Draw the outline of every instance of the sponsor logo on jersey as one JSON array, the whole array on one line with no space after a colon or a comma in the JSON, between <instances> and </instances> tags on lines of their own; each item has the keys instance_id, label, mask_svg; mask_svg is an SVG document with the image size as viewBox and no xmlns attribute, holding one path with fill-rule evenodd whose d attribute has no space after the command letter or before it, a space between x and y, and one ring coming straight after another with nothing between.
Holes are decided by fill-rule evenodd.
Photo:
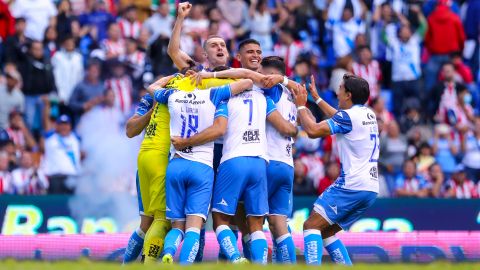
<instances>
[{"instance_id":1,"label":"sponsor logo on jersey","mask_svg":"<svg viewBox=\"0 0 480 270\"><path fill-rule=\"evenodd\" d=\"M243 135L243 139L244 143L259 143L260 141L260 133L259 129L254 129L256 130L249 130L245 131Z\"/></svg>"}]
</instances>

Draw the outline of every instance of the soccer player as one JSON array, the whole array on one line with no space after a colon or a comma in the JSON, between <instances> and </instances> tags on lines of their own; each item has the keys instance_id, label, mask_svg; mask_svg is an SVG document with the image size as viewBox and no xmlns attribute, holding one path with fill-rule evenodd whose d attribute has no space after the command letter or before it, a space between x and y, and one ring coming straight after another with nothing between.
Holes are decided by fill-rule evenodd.
<instances>
[{"instance_id":1,"label":"soccer player","mask_svg":"<svg viewBox=\"0 0 480 270\"><path fill-rule=\"evenodd\" d=\"M162 261L166 263L171 263L185 232L185 240L180 255L180 263L189 264L194 262L199 247L200 231L207 217L213 185L213 171L212 167L213 155L213 140L223 135L227 127L227 112L226 103L221 104L232 96L252 87L253 83L247 79L234 82L229 85L202 91L198 90L190 93L181 92L175 89L165 90L156 90L149 87L148 92L154 96L156 101L163 104L168 104L170 116L170 125L172 133L172 144L177 148L170 153L173 157L167 168L167 218L172 221L172 229L167 235L165 241L165 249ZM188 138L189 144L181 143Z\"/></svg>"},{"instance_id":2,"label":"soccer player","mask_svg":"<svg viewBox=\"0 0 480 270\"><path fill-rule=\"evenodd\" d=\"M334 234L343 229L347 230L351 224L357 220L374 202L379 190L377 162L379 154L379 142L377 122L375 113L364 105L369 99L369 86L367 81L354 75L346 74L338 90L339 110L333 108L321 99L316 91L313 77L310 91L322 111L330 118L317 124L315 118L305 106L307 99L307 92L304 87L293 93L298 112L298 116L302 126L309 137L314 138L323 137L336 134L341 166L341 174L334 184L327 189L316 201L310 216L304 224L304 252L306 264L317 265L321 264L322 248L322 242L334 262L348 265L352 264L345 246Z\"/></svg>"}]
</instances>

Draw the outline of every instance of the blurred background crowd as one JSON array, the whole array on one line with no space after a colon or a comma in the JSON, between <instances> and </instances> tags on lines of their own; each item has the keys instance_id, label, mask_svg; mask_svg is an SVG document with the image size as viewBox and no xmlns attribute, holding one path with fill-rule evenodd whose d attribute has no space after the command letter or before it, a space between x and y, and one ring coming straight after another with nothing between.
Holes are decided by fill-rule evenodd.
<instances>
[{"instance_id":1,"label":"blurred background crowd","mask_svg":"<svg viewBox=\"0 0 480 270\"><path fill-rule=\"evenodd\" d=\"M382 197L456 198L461 199L478 198L480 191L480 99L479 82L480 0L249 0L189 1L194 5L189 18L184 21L180 47L198 62L205 63L202 44L208 35L219 35L226 40L231 56L231 67L241 66L235 57L238 42L249 37L260 41L264 56L277 55L284 58L289 78L308 86L313 73L321 98L336 106L336 91L346 71L367 79L371 89L369 104L376 113L381 133L379 166ZM102 170L102 166L82 166L89 153L84 142L89 134L102 132L96 144L107 143L112 134L124 136L123 126L135 107L146 86L158 76L171 74L176 71L166 51L175 18L177 1L171 0L0 0L0 177L0 194L74 194L82 175L91 170ZM300 130L295 147L295 195L318 195L335 181L340 172L335 137L311 140ZM308 105L319 122L324 117L310 96ZM134 176L126 184L113 189L134 190ZM104 153L105 164L119 161L110 153ZM85 124L94 121L101 123L96 126ZM134 149L128 155L137 156Z\"/></svg>"}]
</instances>

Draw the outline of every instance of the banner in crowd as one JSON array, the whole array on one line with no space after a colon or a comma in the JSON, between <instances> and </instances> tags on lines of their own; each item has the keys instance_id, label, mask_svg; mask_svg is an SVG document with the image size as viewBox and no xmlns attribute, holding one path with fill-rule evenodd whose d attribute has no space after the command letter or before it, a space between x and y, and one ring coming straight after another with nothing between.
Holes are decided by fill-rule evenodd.
<instances>
[{"instance_id":1,"label":"banner in crowd","mask_svg":"<svg viewBox=\"0 0 480 270\"><path fill-rule=\"evenodd\" d=\"M136 204L134 196L116 198L94 206L74 196L0 196L0 231L2 235L34 235L39 233L62 234L77 234L110 233L129 232L138 225L138 214L133 207L125 207L126 204ZM416 231L480 231L480 200L430 199L378 199L362 218L352 225L350 232L385 231L409 232ZM312 197L295 197L294 202L294 211L289 223L294 232L301 232L304 221L308 218L312 205L316 198Z\"/></svg>"},{"instance_id":2,"label":"banner in crowd","mask_svg":"<svg viewBox=\"0 0 480 270\"><path fill-rule=\"evenodd\" d=\"M367 233L340 233L339 237L344 242L351 257L354 262L379 262L383 263L396 262L429 262L437 260L447 260L455 262L470 261L480 261L480 232L414 232L410 233L388 232L369 232ZM45 260L73 260L83 257L98 260L118 261L122 259L129 236L129 234L59 235L42 234L34 236L0 236L0 259L7 258ZM216 261L218 254L218 245L214 232L207 232L204 256L204 261ZM303 239L301 234L295 233L294 240L297 251L298 262L303 262ZM324 256L328 255L324 249ZM330 261L324 257L323 261ZM271 244L271 239L267 241Z\"/></svg>"}]
</instances>

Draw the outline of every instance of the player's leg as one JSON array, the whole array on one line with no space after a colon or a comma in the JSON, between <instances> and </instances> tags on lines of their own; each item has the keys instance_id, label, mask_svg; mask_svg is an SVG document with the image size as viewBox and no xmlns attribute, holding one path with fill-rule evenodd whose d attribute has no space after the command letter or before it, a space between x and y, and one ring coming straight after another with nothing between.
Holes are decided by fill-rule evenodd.
<instances>
[{"instance_id":1,"label":"player's leg","mask_svg":"<svg viewBox=\"0 0 480 270\"><path fill-rule=\"evenodd\" d=\"M328 226L325 230L322 231L323 245L329 254L332 261L338 264L352 265L352 263L347 250L343 243L335 234L343 229L337 224Z\"/></svg>"},{"instance_id":2,"label":"player's leg","mask_svg":"<svg viewBox=\"0 0 480 270\"><path fill-rule=\"evenodd\" d=\"M205 228L205 224L204 223L202 227L200 230L199 246L196 258L195 259L195 263L201 263L203 260L203 256L205 244L205 236L206 232Z\"/></svg>"},{"instance_id":3,"label":"player's leg","mask_svg":"<svg viewBox=\"0 0 480 270\"><path fill-rule=\"evenodd\" d=\"M200 232L203 225L207 218L213 186L213 179L214 177L212 168L200 162L186 161L190 165L186 165L189 169L186 196L185 213L187 217L185 238L180 255L180 264L191 264L194 262L198 252L200 243Z\"/></svg>"},{"instance_id":4,"label":"player's leg","mask_svg":"<svg viewBox=\"0 0 480 270\"><path fill-rule=\"evenodd\" d=\"M265 235L263 231L263 225L265 217L268 213L268 196L266 172L266 162L264 159L256 157L244 157L248 161L243 168L248 174L248 182L245 189L244 195L245 207L250 235L251 240L250 245L252 256L252 262L260 264L267 264L268 246Z\"/></svg>"},{"instance_id":5,"label":"player's leg","mask_svg":"<svg viewBox=\"0 0 480 270\"><path fill-rule=\"evenodd\" d=\"M229 226L232 217L236 211L238 202L241 192L244 188L245 184L245 177L241 169L244 164L242 158L233 158L220 164L216 181L214 187L212 199L212 207L213 225L222 253L226 255L231 262L243 262L237 244L237 239Z\"/></svg>"},{"instance_id":6,"label":"player's leg","mask_svg":"<svg viewBox=\"0 0 480 270\"><path fill-rule=\"evenodd\" d=\"M173 259L180 245L184 238L185 224L185 220L178 219L180 220L172 220L172 229L166 234L165 239L162 260L162 262L168 264L173 264Z\"/></svg>"},{"instance_id":7,"label":"player's leg","mask_svg":"<svg viewBox=\"0 0 480 270\"><path fill-rule=\"evenodd\" d=\"M292 167L285 163L271 160L267 167L267 174L269 198L269 214L268 219L275 249L275 258L278 263L296 263L295 245L294 244L293 239L288 229L287 218L291 212L292 201L291 197L293 185L293 167Z\"/></svg>"},{"instance_id":8,"label":"player's leg","mask_svg":"<svg viewBox=\"0 0 480 270\"><path fill-rule=\"evenodd\" d=\"M233 221L234 226L230 226L237 238L238 238L238 233L240 230L242 236L241 240L242 246L242 250L245 258L249 260L251 260L251 253L250 246L251 240L249 232L246 218L246 214L244 204L243 202L239 202L237 208L235 215L233 218L234 222Z\"/></svg>"},{"instance_id":9,"label":"player's leg","mask_svg":"<svg viewBox=\"0 0 480 270\"><path fill-rule=\"evenodd\" d=\"M123 264L126 264L135 261L141 253L144 243L145 234L153 221L153 217L147 216L144 213L143 205L141 195L138 171L137 170L136 179L137 196L138 200L140 217L140 225L132 234L129 239L124 255Z\"/></svg>"}]
</instances>

